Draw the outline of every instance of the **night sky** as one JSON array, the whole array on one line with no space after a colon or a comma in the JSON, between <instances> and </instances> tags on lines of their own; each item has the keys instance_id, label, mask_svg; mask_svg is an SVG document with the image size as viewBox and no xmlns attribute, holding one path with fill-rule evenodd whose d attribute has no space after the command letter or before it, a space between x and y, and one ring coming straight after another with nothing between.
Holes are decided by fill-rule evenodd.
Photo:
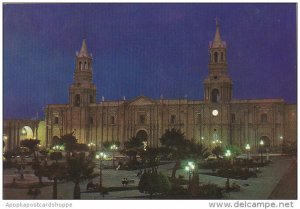
<instances>
[{"instance_id":1,"label":"night sky","mask_svg":"<svg viewBox=\"0 0 300 209\"><path fill-rule=\"evenodd\" d=\"M296 103L297 97L296 4L10 4L4 6L3 26L4 34L4 70L3 74L4 118L33 118L39 112L39 118L43 117L43 108L48 104L59 104L68 103L68 88L72 84L75 65L75 52L80 50L82 39L86 37L88 49L94 56L94 82L97 87L97 102L104 96L106 100L130 99L143 95L156 99L162 94L167 99L183 98L187 94L189 99L203 99L203 80L208 74L208 43L213 39L215 31L215 17L219 18L222 39L228 43L227 58L229 66L229 73L234 83L233 92L234 99L276 98L283 98L290 103Z\"/></svg>"}]
</instances>

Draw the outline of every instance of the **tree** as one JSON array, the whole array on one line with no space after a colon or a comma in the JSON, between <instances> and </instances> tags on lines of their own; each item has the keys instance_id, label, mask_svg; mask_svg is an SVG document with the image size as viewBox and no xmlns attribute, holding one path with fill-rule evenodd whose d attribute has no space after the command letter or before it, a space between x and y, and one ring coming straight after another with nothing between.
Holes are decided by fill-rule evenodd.
<instances>
[{"instance_id":1,"label":"tree","mask_svg":"<svg viewBox=\"0 0 300 209\"><path fill-rule=\"evenodd\" d=\"M28 148L30 152L34 154L34 159L36 159L36 157L35 150L36 150L38 145L40 142L40 140L34 139L23 139L25 140L21 140L20 144L23 148L24 147Z\"/></svg>"},{"instance_id":2,"label":"tree","mask_svg":"<svg viewBox=\"0 0 300 209\"><path fill-rule=\"evenodd\" d=\"M216 155L217 159L219 159L223 151L222 147L221 146L217 146L213 148L211 152L212 152L212 154Z\"/></svg>"},{"instance_id":3,"label":"tree","mask_svg":"<svg viewBox=\"0 0 300 209\"><path fill-rule=\"evenodd\" d=\"M86 144L80 143L75 143L74 146L74 150L79 151L84 151L82 152L87 151L89 150L89 148Z\"/></svg>"},{"instance_id":4,"label":"tree","mask_svg":"<svg viewBox=\"0 0 300 209\"><path fill-rule=\"evenodd\" d=\"M69 152L73 152L74 151L78 140L76 138L73 134L74 134L73 132L62 136L61 136L60 140L59 140L64 146L65 151Z\"/></svg>"},{"instance_id":5,"label":"tree","mask_svg":"<svg viewBox=\"0 0 300 209\"><path fill-rule=\"evenodd\" d=\"M147 162L148 166L152 168L152 171L156 170L158 168L159 162L159 156L161 153L162 149L158 148L149 147L145 150L142 150L140 153L140 154L143 160Z\"/></svg>"},{"instance_id":6,"label":"tree","mask_svg":"<svg viewBox=\"0 0 300 209\"><path fill-rule=\"evenodd\" d=\"M56 162L57 164L58 160L62 160L62 153L60 152L52 152L50 155L50 159L53 160L57 161Z\"/></svg>"},{"instance_id":7,"label":"tree","mask_svg":"<svg viewBox=\"0 0 300 209\"><path fill-rule=\"evenodd\" d=\"M186 140L184 135L180 130L172 129L171 130L167 129L160 139L161 144L167 148L172 155L175 160L176 161L172 171L172 177L174 180L176 176L176 172L180 167L180 160L186 157L186 155L188 152L189 143L188 140Z\"/></svg>"},{"instance_id":8,"label":"tree","mask_svg":"<svg viewBox=\"0 0 300 209\"><path fill-rule=\"evenodd\" d=\"M34 171L35 177L36 175L39 179L39 183L42 185L43 185L42 178L43 177L47 177L48 175L48 171L46 167L41 165L42 164L38 161L36 161L32 164L32 168Z\"/></svg>"},{"instance_id":9,"label":"tree","mask_svg":"<svg viewBox=\"0 0 300 209\"><path fill-rule=\"evenodd\" d=\"M161 173L158 174L156 171L154 172L147 171L142 174L138 187L140 192L142 193L146 193L150 195L150 199L152 199L153 194L167 194L171 189L171 184L168 178L168 177Z\"/></svg>"},{"instance_id":10,"label":"tree","mask_svg":"<svg viewBox=\"0 0 300 209\"><path fill-rule=\"evenodd\" d=\"M57 186L59 179L60 181L64 179L65 179L67 174L66 170L66 166L65 163L54 163L49 166L45 166L46 171L47 169L48 176L47 174L48 179L53 180L53 190L52 197L53 199L57 199Z\"/></svg>"},{"instance_id":11,"label":"tree","mask_svg":"<svg viewBox=\"0 0 300 209\"><path fill-rule=\"evenodd\" d=\"M77 140L78 141L74 135L74 132L67 134L66 134L60 137L62 138L56 137L58 136L53 137L53 144L54 146L58 145L60 146L64 146L64 149L67 153L67 158L69 158L71 152L72 154L74 150L76 150L77 147L79 147L81 146L77 144Z\"/></svg>"},{"instance_id":12,"label":"tree","mask_svg":"<svg viewBox=\"0 0 300 209\"><path fill-rule=\"evenodd\" d=\"M144 141L139 138L135 137L132 137L132 138L125 142L124 143L125 150L127 155L129 156L130 160L136 162L136 155L143 150L144 143L143 143Z\"/></svg>"},{"instance_id":13,"label":"tree","mask_svg":"<svg viewBox=\"0 0 300 209\"><path fill-rule=\"evenodd\" d=\"M67 176L68 180L73 181L75 185L73 193L73 198L76 199L80 199L80 182L85 181L83 180L91 179L97 176L98 175L94 173L94 168L95 166L92 160L79 155L78 156L67 159Z\"/></svg>"}]
</instances>

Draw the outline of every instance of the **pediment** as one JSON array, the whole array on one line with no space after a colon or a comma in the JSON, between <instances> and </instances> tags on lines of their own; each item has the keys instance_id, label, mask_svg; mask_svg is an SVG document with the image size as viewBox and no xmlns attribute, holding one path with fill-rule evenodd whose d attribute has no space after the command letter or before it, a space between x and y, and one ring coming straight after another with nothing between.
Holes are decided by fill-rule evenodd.
<instances>
[{"instance_id":1,"label":"pediment","mask_svg":"<svg viewBox=\"0 0 300 209\"><path fill-rule=\"evenodd\" d=\"M129 105L138 106L148 105L152 105L156 104L156 101L153 100L145 96L140 96L136 98L129 103Z\"/></svg>"}]
</instances>

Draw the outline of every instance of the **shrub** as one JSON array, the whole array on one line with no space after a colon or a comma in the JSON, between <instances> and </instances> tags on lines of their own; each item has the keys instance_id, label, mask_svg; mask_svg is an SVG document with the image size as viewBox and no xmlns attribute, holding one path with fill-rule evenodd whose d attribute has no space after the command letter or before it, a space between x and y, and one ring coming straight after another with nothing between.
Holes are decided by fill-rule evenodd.
<instances>
[{"instance_id":1,"label":"shrub","mask_svg":"<svg viewBox=\"0 0 300 209\"><path fill-rule=\"evenodd\" d=\"M141 177L138 187L140 192L150 194L150 198L152 198L152 195L155 194L167 194L171 189L171 184L168 178L168 177L161 173L151 172L144 172Z\"/></svg>"},{"instance_id":2,"label":"shrub","mask_svg":"<svg viewBox=\"0 0 300 209\"><path fill-rule=\"evenodd\" d=\"M57 161L62 159L62 152L52 152L50 155L50 159L53 160Z\"/></svg>"},{"instance_id":3,"label":"shrub","mask_svg":"<svg viewBox=\"0 0 300 209\"><path fill-rule=\"evenodd\" d=\"M223 197L222 188L215 184L208 183L210 184L205 184L200 186L198 195L200 198L207 199L221 199Z\"/></svg>"}]
</instances>

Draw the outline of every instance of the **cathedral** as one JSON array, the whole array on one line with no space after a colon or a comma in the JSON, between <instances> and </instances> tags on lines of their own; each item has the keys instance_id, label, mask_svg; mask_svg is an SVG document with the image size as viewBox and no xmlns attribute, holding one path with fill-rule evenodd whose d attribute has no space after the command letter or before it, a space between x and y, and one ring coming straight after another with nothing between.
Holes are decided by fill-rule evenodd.
<instances>
[{"instance_id":1,"label":"cathedral","mask_svg":"<svg viewBox=\"0 0 300 209\"><path fill-rule=\"evenodd\" d=\"M69 88L69 104L48 104L45 110L45 145L50 147L54 136L59 136L73 132L80 143L94 143L97 149L101 148L103 142L110 141L118 141L122 143L135 136L147 141L147 145L153 147L160 146L159 139L166 130L172 128L179 129L185 134L186 138L211 147L218 144L226 145L233 144L242 147L249 143L251 147L258 147L261 139L270 149L282 146L283 140L296 141L296 123L297 117L295 104L288 104L282 99L258 99L236 100L232 98L233 83L228 74L227 45L221 38L219 25L217 21L215 35L213 41L209 43L209 57L208 74L203 83L204 96L203 100L175 99L166 99L161 97L158 101L145 96L139 96L132 100L107 101L103 99L97 103L96 94L97 89L93 82L93 73L98 73L93 68L93 58L84 39L80 50L76 55L76 63L74 75L74 81Z\"/></svg>"}]
</instances>

